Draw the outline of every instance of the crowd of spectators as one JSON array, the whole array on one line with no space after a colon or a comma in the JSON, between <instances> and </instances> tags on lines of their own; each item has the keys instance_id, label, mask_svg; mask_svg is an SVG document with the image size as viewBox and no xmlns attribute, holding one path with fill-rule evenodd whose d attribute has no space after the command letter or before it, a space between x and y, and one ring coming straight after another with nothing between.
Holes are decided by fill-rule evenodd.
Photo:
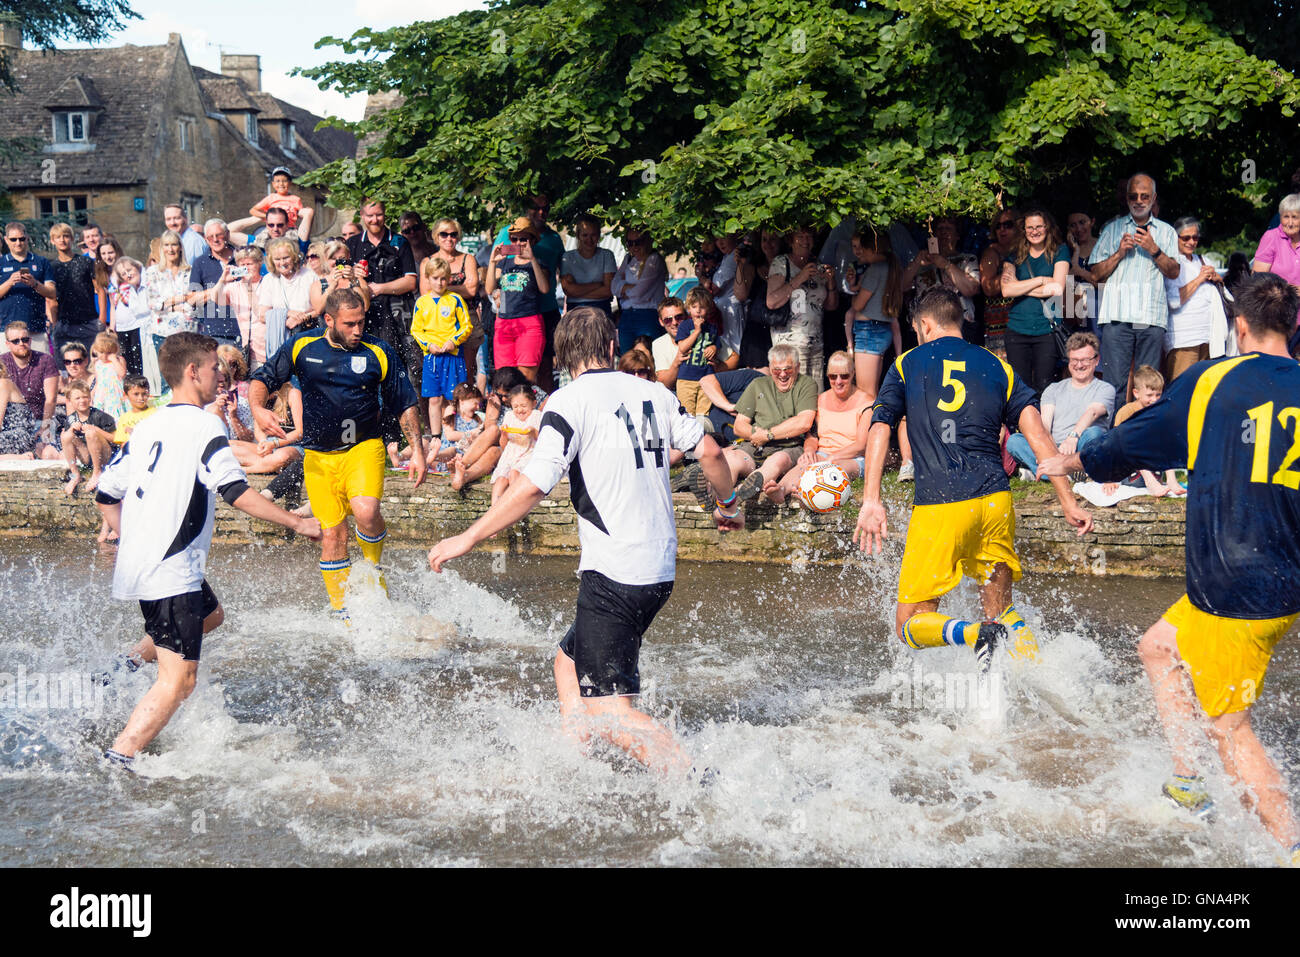
<instances>
[{"instance_id":1,"label":"crowd of spectators","mask_svg":"<svg viewBox=\"0 0 1300 957\"><path fill-rule=\"evenodd\" d=\"M246 378L295 334L321 328L325 299L336 288L353 288L367 305L367 332L392 344L426 403L429 465L457 487L491 475L499 495L536 434L536 407L569 377L553 364L554 331L565 309L592 306L616 318L622 369L659 382L723 441L743 500L763 493L776 504L788 501L807 466L828 459L859 476L868 414L888 364L916 343L909 316L916 299L938 285L956 292L963 304L965 337L989 349L1040 395L1044 421L1061 450L1081 449L1115 424L1119 408L1146 398L1201 359L1231 353L1232 283L1245 272L1271 270L1300 284L1300 193L1287 196L1252 257L1234 255L1226 275L1199 255L1201 228L1195 215L1162 221L1155 179L1139 172L1122 184L1122 211L1102 224L1089 208L1001 208L988 225L945 216L920 227L855 225L707 236L674 277L647 231L628 227L618 239L585 211L566 222L568 240L552 225L549 199L532 195L488 242L467 241L457 221L406 211L390 229L385 203L369 198L335 236L311 239L312 211L303 207L286 170L275 171L270 194L238 222L190 223L180 205L165 208L165 230L136 260L93 224L50 228L50 258L32 253L24 224L8 223L0 266L0 323L6 335L0 382L0 457L47 458L90 467L92 488L107 454L125 437L115 422L166 400L156 352L177 331L199 331L219 341L229 385L215 407L249 471L292 473L302 449L260 433L247 410ZM1007 433L1005 464L1028 479L1037 463L1022 436ZM289 386L274 401L286 426L301 423L301 397ZM905 422L899 429L900 479L911 477ZM1182 492L1168 475L1142 479L1149 491ZM406 456L395 423L386 435L394 466ZM701 478L689 469L678 481L705 496ZM81 481L72 467L68 492Z\"/></svg>"}]
</instances>

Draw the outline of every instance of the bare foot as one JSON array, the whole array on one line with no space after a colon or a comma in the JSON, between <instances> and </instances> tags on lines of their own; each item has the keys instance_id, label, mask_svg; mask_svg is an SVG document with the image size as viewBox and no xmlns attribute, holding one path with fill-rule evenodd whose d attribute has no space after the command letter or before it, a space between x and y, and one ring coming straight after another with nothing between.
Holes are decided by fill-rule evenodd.
<instances>
[{"instance_id":1,"label":"bare foot","mask_svg":"<svg viewBox=\"0 0 1300 957\"><path fill-rule=\"evenodd\" d=\"M451 488L458 491L462 489L465 483L465 468L462 459L458 457L452 461L452 475L450 481Z\"/></svg>"},{"instance_id":2,"label":"bare foot","mask_svg":"<svg viewBox=\"0 0 1300 957\"><path fill-rule=\"evenodd\" d=\"M1113 495L1118 490L1119 484L1111 482L1113 483L1104 483L1102 487L1103 494L1108 495Z\"/></svg>"},{"instance_id":3,"label":"bare foot","mask_svg":"<svg viewBox=\"0 0 1300 957\"><path fill-rule=\"evenodd\" d=\"M784 490L779 482L770 480L763 487L763 494L771 501L777 505L783 504L787 498L787 494Z\"/></svg>"},{"instance_id":4,"label":"bare foot","mask_svg":"<svg viewBox=\"0 0 1300 957\"><path fill-rule=\"evenodd\" d=\"M99 481L101 477L101 472L93 472L87 484L87 491L92 492L96 490Z\"/></svg>"},{"instance_id":5,"label":"bare foot","mask_svg":"<svg viewBox=\"0 0 1300 957\"><path fill-rule=\"evenodd\" d=\"M101 544L107 542L110 530L110 529L106 522L101 524L101 528L97 537L97 542Z\"/></svg>"},{"instance_id":6,"label":"bare foot","mask_svg":"<svg viewBox=\"0 0 1300 957\"><path fill-rule=\"evenodd\" d=\"M395 468L402 468L404 463L401 460L399 453L397 442L390 442L387 446L387 450L391 465Z\"/></svg>"},{"instance_id":7,"label":"bare foot","mask_svg":"<svg viewBox=\"0 0 1300 957\"><path fill-rule=\"evenodd\" d=\"M66 496L73 496L81 481L80 471L73 469L71 472L71 477L64 486L64 492Z\"/></svg>"},{"instance_id":8,"label":"bare foot","mask_svg":"<svg viewBox=\"0 0 1300 957\"><path fill-rule=\"evenodd\" d=\"M1174 497L1185 496L1188 492L1180 483L1176 482L1169 486L1169 496Z\"/></svg>"},{"instance_id":9,"label":"bare foot","mask_svg":"<svg viewBox=\"0 0 1300 957\"><path fill-rule=\"evenodd\" d=\"M310 501L304 503L292 511L292 514L301 517L311 517L313 513Z\"/></svg>"}]
</instances>

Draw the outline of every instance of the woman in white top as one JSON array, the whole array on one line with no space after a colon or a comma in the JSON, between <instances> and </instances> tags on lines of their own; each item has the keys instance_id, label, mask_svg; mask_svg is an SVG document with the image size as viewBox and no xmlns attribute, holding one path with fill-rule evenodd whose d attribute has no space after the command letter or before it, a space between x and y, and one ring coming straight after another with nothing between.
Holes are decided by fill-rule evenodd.
<instances>
[{"instance_id":1,"label":"woman in white top","mask_svg":"<svg viewBox=\"0 0 1300 957\"><path fill-rule=\"evenodd\" d=\"M120 353L125 361L128 374L143 375L145 370L142 351L142 333L147 331L152 322L152 315L147 294L141 287L143 267L139 261L128 257L121 257L116 260L113 271L116 287L110 297L111 309L110 330L118 335Z\"/></svg>"},{"instance_id":2,"label":"woman in white top","mask_svg":"<svg viewBox=\"0 0 1300 957\"><path fill-rule=\"evenodd\" d=\"M794 230L789 237L790 253L773 258L769 270L766 306L771 311L790 304L790 320L785 326L771 329L771 343L794 345L799 355L799 372L814 377L820 391L824 372L822 318L825 310L834 310L838 305L838 287L833 281L835 268L820 263L812 256L815 237L811 228L802 227Z\"/></svg>"},{"instance_id":3,"label":"woman in white top","mask_svg":"<svg viewBox=\"0 0 1300 957\"><path fill-rule=\"evenodd\" d=\"M638 336L649 334L652 338L660 333L657 312L658 303L666 297L667 268L663 257L653 250L652 240L645 231L632 229L627 232L625 238L628 253L611 282L611 293L620 300L620 313L617 323L619 338L619 355L630 350Z\"/></svg>"},{"instance_id":4,"label":"woman in white top","mask_svg":"<svg viewBox=\"0 0 1300 957\"><path fill-rule=\"evenodd\" d=\"M313 324L316 318L313 301L320 291L319 279L315 273L304 265L300 257L298 243L288 239L277 239L267 244L268 269L266 276L259 285L256 309L257 315L266 322L266 356L273 356L284 342L299 330Z\"/></svg>"},{"instance_id":5,"label":"woman in white top","mask_svg":"<svg viewBox=\"0 0 1300 957\"><path fill-rule=\"evenodd\" d=\"M1223 308L1217 285L1221 286L1222 280L1214 266L1206 263L1196 252L1200 239L1200 224L1196 218L1188 216L1177 220L1174 225L1178 240L1178 260L1180 271L1177 279L1164 279L1170 313L1166 337L1166 365L1167 381L1171 381L1199 361L1209 358L1212 326L1217 314L1222 314Z\"/></svg>"}]
</instances>

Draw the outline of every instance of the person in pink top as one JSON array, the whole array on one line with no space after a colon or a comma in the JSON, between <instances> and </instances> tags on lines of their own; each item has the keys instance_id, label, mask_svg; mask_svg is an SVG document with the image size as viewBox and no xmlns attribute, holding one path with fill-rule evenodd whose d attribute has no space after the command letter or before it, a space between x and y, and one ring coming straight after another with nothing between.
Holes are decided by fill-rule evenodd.
<instances>
[{"instance_id":1,"label":"person in pink top","mask_svg":"<svg viewBox=\"0 0 1300 957\"><path fill-rule=\"evenodd\" d=\"M864 453L871 421L872 399L854 382L854 359L847 352L837 351L831 355L827 363L827 375L831 387L818 396L816 428L805 440L804 449L795 466L778 482L767 482L763 491L771 501L781 505L795 492L802 475L808 467L819 462L828 461L840 466L851 479L862 477L864 469Z\"/></svg>"},{"instance_id":2,"label":"person in pink top","mask_svg":"<svg viewBox=\"0 0 1300 957\"><path fill-rule=\"evenodd\" d=\"M1265 231L1254 255L1253 272L1271 272L1280 276L1300 291L1300 193L1293 193L1283 198L1279 205L1280 226ZM1296 319L1300 325L1300 314Z\"/></svg>"}]
</instances>

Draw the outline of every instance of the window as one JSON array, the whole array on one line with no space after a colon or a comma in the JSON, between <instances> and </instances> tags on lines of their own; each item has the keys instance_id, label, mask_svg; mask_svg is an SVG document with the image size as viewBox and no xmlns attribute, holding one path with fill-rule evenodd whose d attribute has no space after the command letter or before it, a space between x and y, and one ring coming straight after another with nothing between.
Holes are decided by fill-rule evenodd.
<instances>
[{"instance_id":1,"label":"window","mask_svg":"<svg viewBox=\"0 0 1300 957\"><path fill-rule=\"evenodd\" d=\"M245 114L245 129L246 139L252 144L257 145L259 141L257 119L255 114L250 112Z\"/></svg>"},{"instance_id":2,"label":"window","mask_svg":"<svg viewBox=\"0 0 1300 957\"><path fill-rule=\"evenodd\" d=\"M79 195L72 195L39 197L38 202L39 217L43 219L71 220L83 225L87 220L88 197L84 194Z\"/></svg>"},{"instance_id":3,"label":"window","mask_svg":"<svg viewBox=\"0 0 1300 957\"><path fill-rule=\"evenodd\" d=\"M180 117L177 122L178 124L178 147L181 152L190 153L194 153L194 122L193 118L187 117Z\"/></svg>"},{"instance_id":4,"label":"window","mask_svg":"<svg viewBox=\"0 0 1300 957\"><path fill-rule=\"evenodd\" d=\"M296 135L294 123L286 121L283 126L282 149L288 153L293 153L296 149Z\"/></svg>"},{"instance_id":5,"label":"window","mask_svg":"<svg viewBox=\"0 0 1300 957\"><path fill-rule=\"evenodd\" d=\"M88 143L88 114L84 112L56 112L53 117L54 129L54 140L55 144L66 143Z\"/></svg>"},{"instance_id":6,"label":"window","mask_svg":"<svg viewBox=\"0 0 1300 957\"><path fill-rule=\"evenodd\" d=\"M191 194L183 194L180 199L180 204L188 221L202 225L203 221L203 206L201 197Z\"/></svg>"}]
</instances>

